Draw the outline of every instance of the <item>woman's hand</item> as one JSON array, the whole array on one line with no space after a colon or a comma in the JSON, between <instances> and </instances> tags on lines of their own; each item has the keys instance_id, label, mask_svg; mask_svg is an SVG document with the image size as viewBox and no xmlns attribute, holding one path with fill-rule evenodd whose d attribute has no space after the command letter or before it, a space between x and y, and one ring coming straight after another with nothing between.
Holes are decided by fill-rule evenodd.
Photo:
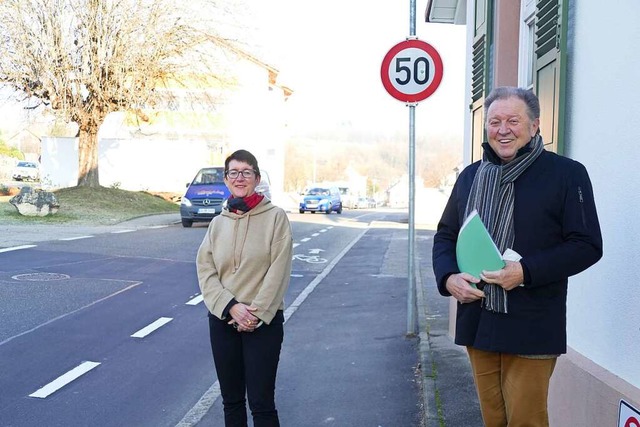
<instances>
[{"instance_id":1,"label":"woman's hand","mask_svg":"<svg viewBox=\"0 0 640 427\"><path fill-rule=\"evenodd\" d=\"M248 306L242 303L234 304L229 311L232 318L228 323L232 325L235 324L236 328L239 332L253 332L259 324L260 320L253 313L258 309L253 306Z\"/></svg>"},{"instance_id":2,"label":"woman's hand","mask_svg":"<svg viewBox=\"0 0 640 427\"><path fill-rule=\"evenodd\" d=\"M507 291L512 290L524 282L524 275L523 268L520 262L509 261L505 261L506 265L501 270L491 271L483 271L481 275L482 280L486 282L498 285Z\"/></svg>"},{"instance_id":3,"label":"woman's hand","mask_svg":"<svg viewBox=\"0 0 640 427\"><path fill-rule=\"evenodd\" d=\"M480 282L480 280L466 273L451 274L447 280L445 285L448 292L457 300L461 303L470 303L479 300L485 296L484 292L470 285L475 284Z\"/></svg>"}]
</instances>

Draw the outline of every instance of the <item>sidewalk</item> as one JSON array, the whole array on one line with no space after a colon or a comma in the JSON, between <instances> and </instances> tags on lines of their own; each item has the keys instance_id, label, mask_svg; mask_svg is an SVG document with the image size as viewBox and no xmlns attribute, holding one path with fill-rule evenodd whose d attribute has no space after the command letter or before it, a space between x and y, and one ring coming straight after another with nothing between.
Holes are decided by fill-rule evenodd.
<instances>
[{"instance_id":1,"label":"sidewalk","mask_svg":"<svg viewBox=\"0 0 640 427\"><path fill-rule=\"evenodd\" d=\"M454 344L453 339L449 334L449 298L442 297L438 292L432 268L431 254L434 231L422 231L417 233L416 251L418 268L416 274L418 317L420 336L420 353L423 376L423 391L425 422L424 427L483 427L479 404L467 355L463 347Z\"/></svg>"},{"instance_id":2,"label":"sidewalk","mask_svg":"<svg viewBox=\"0 0 640 427\"><path fill-rule=\"evenodd\" d=\"M180 213L172 213L170 214L164 214L144 216L113 225L86 225L82 226L63 224L42 224L10 225L0 224L0 248L26 245L54 239L60 239L76 237L80 235L88 235L115 232L126 230L156 227L180 222Z\"/></svg>"}]
</instances>

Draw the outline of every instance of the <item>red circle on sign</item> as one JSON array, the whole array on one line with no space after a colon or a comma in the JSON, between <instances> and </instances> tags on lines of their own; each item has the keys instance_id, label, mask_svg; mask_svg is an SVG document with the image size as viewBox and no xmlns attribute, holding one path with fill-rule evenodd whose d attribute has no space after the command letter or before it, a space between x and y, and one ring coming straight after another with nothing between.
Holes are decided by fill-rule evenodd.
<instances>
[{"instance_id":1,"label":"red circle on sign","mask_svg":"<svg viewBox=\"0 0 640 427\"><path fill-rule=\"evenodd\" d=\"M625 427L640 427L640 423L637 418L633 417L628 418L625 423Z\"/></svg>"},{"instance_id":2,"label":"red circle on sign","mask_svg":"<svg viewBox=\"0 0 640 427\"><path fill-rule=\"evenodd\" d=\"M418 102L424 100L435 92L442 80L443 74L443 63L441 57L433 46L423 41L415 39L400 42L390 49L388 53L384 57L381 68L381 77L384 87L391 96L403 102ZM390 77L390 70L391 64L398 54L406 50L411 48L420 50L431 59L430 63L433 63L434 69L433 77L419 92L413 93L407 93L403 92L394 85Z\"/></svg>"}]
</instances>

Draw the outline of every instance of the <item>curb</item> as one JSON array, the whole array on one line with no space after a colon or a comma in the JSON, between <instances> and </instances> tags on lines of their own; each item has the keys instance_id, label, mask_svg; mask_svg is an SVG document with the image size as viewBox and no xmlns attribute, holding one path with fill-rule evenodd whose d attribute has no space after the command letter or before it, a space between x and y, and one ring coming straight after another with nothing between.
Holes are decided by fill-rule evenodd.
<instances>
[{"instance_id":1,"label":"curb","mask_svg":"<svg viewBox=\"0 0 640 427\"><path fill-rule=\"evenodd\" d=\"M423 404L422 427L441 427L442 425L440 417L438 413L438 393L436 383L437 373L430 345L426 308L422 278L421 267L419 263L416 264L416 300L418 319L419 332L418 336L419 340L419 353L421 377L422 401Z\"/></svg>"}]
</instances>

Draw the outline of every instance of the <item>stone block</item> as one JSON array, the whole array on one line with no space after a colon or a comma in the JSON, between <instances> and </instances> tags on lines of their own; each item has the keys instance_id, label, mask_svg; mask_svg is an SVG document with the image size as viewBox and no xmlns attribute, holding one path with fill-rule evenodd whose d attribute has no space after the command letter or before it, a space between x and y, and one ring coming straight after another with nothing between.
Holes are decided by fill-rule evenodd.
<instances>
[{"instance_id":1,"label":"stone block","mask_svg":"<svg viewBox=\"0 0 640 427\"><path fill-rule=\"evenodd\" d=\"M20 214L26 216L44 216L56 214L60 205L54 193L38 189L34 190L28 186L24 186L20 191L20 193L11 198L8 202L14 205Z\"/></svg>"}]
</instances>

